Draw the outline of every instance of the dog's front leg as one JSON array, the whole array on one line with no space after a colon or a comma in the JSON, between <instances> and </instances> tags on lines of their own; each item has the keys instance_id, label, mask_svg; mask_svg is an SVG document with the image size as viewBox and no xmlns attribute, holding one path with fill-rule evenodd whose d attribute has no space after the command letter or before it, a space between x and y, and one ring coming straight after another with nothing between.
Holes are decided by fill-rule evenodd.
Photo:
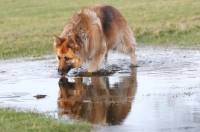
<instances>
[{"instance_id":1,"label":"dog's front leg","mask_svg":"<svg viewBox=\"0 0 200 132\"><path fill-rule=\"evenodd\" d=\"M105 41L104 43L103 41L102 46L96 53L93 57L90 63L90 65L88 71L89 72L94 72L98 71L105 57L107 50Z\"/></svg>"}]
</instances>

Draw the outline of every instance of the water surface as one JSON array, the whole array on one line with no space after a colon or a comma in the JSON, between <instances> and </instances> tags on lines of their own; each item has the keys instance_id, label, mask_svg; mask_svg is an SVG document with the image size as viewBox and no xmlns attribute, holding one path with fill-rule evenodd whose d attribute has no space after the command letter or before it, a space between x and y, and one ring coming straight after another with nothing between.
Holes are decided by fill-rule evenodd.
<instances>
[{"instance_id":1,"label":"water surface","mask_svg":"<svg viewBox=\"0 0 200 132\"><path fill-rule=\"evenodd\" d=\"M109 55L109 66L103 66L100 72L93 75L88 75L84 68L71 71L65 79L60 79L56 72L57 64L54 59L40 60L34 60L30 59L26 60L20 59L0 60L0 107L12 107L16 108L34 110L47 113L54 117L67 121L80 120L87 120L97 126L97 131L104 132L111 131L115 132L128 131L178 131L182 132L195 131L200 131L200 52L193 50L181 50L174 48L155 48L147 47L143 48L139 47L137 52L139 64L138 68L131 67L131 63L129 57L121 54L115 54ZM42 99L37 99L32 96L38 94L43 94L48 95Z\"/></svg>"}]
</instances>

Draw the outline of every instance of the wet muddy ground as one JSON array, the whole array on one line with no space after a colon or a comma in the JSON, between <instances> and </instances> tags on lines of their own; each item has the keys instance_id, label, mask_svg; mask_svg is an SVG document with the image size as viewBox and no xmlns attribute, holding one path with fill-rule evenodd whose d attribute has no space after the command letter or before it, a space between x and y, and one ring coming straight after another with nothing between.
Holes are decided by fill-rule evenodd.
<instances>
[{"instance_id":1,"label":"wet muddy ground","mask_svg":"<svg viewBox=\"0 0 200 132\"><path fill-rule=\"evenodd\" d=\"M194 131L200 131L200 51L196 50L181 50L176 48L144 47L139 47L137 51L139 66L138 68L131 67L131 62L128 56L120 54L109 54L109 65L103 66L100 72L92 75L86 73L84 68L72 70L65 79L60 79L56 72L57 64L54 58L51 56L42 57L46 60L38 60L34 58L29 58L25 60L21 59L0 60L0 107L11 107L32 110L40 112L44 112L52 116L66 121L85 120L97 125L97 131L102 132L131 131L179 131L183 132ZM38 94L48 95L42 99L36 99L34 96Z\"/></svg>"}]
</instances>

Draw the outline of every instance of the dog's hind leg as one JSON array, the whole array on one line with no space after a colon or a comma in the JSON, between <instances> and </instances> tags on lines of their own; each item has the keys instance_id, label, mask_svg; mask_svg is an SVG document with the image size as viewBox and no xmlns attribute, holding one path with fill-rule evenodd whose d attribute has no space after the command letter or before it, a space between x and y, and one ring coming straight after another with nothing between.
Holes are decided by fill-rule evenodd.
<instances>
[{"instance_id":1,"label":"dog's hind leg","mask_svg":"<svg viewBox=\"0 0 200 132\"><path fill-rule=\"evenodd\" d=\"M130 55L133 66L137 67L138 65L137 59L135 53L136 52L133 53Z\"/></svg>"},{"instance_id":2,"label":"dog's hind leg","mask_svg":"<svg viewBox=\"0 0 200 132\"><path fill-rule=\"evenodd\" d=\"M122 45L122 52L126 54L130 55L133 66L136 66L137 68L138 64L135 52L136 46L136 41L134 37L133 36L133 35L131 30L128 26L127 29L123 31L123 35L121 39Z\"/></svg>"},{"instance_id":3,"label":"dog's hind leg","mask_svg":"<svg viewBox=\"0 0 200 132\"><path fill-rule=\"evenodd\" d=\"M135 45L131 43L130 45L131 45L129 50L128 50L127 54L129 54L131 59L132 65L136 67L138 66L137 58L135 52Z\"/></svg>"}]
</instances>

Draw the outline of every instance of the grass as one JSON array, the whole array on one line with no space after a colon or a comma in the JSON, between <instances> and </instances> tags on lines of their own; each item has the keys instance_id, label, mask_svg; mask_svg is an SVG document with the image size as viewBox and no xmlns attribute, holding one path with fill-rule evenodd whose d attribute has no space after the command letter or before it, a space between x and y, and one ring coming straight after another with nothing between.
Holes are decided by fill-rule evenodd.
<instances>
[{"instance_id":1,"label":"grass","mask_svg":"<svg viewBox=\"0 0 200 132\"><path fill-rule=\"evenodd\" d=\"M53 34L59 35L64 27L67 21L71 15L78 11L81 7L90 6L100 3L117 7L127 20L133 31L137 39L138 45L145 44L171 44L193 46L200 44L200 12L199 8L200 2L199 0L166 0L168 1L160 0L109 0L111 1L103 0L90 0L86 1L78 0L38 0L31 1L19 0L1 0L0 3L1 6L0 11L0 58L2 58L32 56L40 56L46 54L53 54L53 40L52 38Z\"/></svg>"},{"instance_id":2,"label":"grass","mask_svg":"<svg viewBox=\"0 0 200 132\"><path fill-rule=\"evenodd\" d=\"M16 111L12 109L6 108L7 109L1 108L0 109L0 131L3 132L78 132L83 131L87 132L93 130L92 125L89 124L84 122L78 123L79 122L71 124L69 123L59 122L59 121L54 119L48 118L44 115L32 112L26 112Z\"/></svg>"}]
</instances>

